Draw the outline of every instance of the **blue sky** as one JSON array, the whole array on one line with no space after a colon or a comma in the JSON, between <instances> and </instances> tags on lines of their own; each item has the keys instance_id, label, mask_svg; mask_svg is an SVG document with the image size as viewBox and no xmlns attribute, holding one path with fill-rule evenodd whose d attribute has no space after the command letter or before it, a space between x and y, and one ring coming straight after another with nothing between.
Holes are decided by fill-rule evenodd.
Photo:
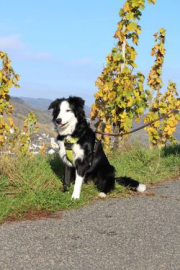
<instances>
[{"instance_id":1,"label":"blue sky","mask_svg":"<svg viewBox=\"0 0 180 270\"><path fill-rule=\"evenodd\" d=\"M11 89L12 96L36 97L54 99L58 97L73 95L80 96L85 99L87 105L91 105L94 100L94 94L96 90L94 83L102 71L103 67L106 63L106 57L116 42L113 36L117 26L119 9L122 7L125 0L94 0L88 1L78 0L74 1L54 0L1 0L0 33L0 50L7 52L12 60L12 65L17 73L21 76L20 83L21 89ZM179 90L180 84L180 26L179 22L180 0L158 0L156 5L146 5L140 24L142 27L142 33L140 37L140 42L137 48L138 55L137 60L138 68L144 75L148 73L154 61L150 54L154 39L153 35L159 28L163 27L167 30L165 62L163 72L164 90L169 79L176 81Z\"/></svg>"}]
</instances>

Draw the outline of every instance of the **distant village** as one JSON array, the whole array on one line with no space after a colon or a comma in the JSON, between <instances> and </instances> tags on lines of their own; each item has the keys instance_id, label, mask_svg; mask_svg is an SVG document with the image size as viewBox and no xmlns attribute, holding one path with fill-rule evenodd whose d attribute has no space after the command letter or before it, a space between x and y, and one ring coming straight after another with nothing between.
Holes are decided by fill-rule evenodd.
<instances>
[{"instance_id":1,"label":"distant village","mask_svg":"<svg viewBox=\"0 0 180 270\"><path fill-rule=\"evenodd\" d=\"M36 155L40 153L42 150L47 154L52 155L57 151L59 147L57 143L55 141L56 138L49 135L50 134L44 133L36 133L31 136L31 140L29 146L29 150L32 154ZM10 150L8 151L3 151L3 153L10 154L14 155L13 154ZM14 129L11 128L10 130L10 134L12 134L14 133ZM23 131L21 134L25 134Z\"/></svg>"},{"instance_id":2,"label":"distant village","mask_svg":"<svg viewBox=\"0 0 180 270\"><path fill-rule=\"evenodd\" d=\"M44 148L47 154L51 155L55 153L58 148L58 146L55 141L55 138L50 136L49 134L43 133L41 134L37 133L32 136L31 141L29 148L29 151L33 153L34 155L38 154L41 150L43 148Z\"/></svg>"}]
</instances>

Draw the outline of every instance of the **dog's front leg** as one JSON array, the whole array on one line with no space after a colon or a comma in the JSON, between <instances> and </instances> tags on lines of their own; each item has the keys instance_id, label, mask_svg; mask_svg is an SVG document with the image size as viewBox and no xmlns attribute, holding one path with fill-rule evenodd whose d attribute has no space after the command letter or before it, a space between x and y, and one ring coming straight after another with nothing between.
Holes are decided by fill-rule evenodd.
<instances>
[{"instance_id":1,"label":"dog's front leg","mask_svg":"<svg viewBox=\"0 0 180 270\"><path fill-rule=\"evenodd\" d=\"M80 146L79 144L74 144L73 149L73 157L74 163L73 161L76 171L75 183L73 192L72 197L72 199L79 199L80 197L81 190L85 175L88 165L84 158L84 151Z\"/></svg>"},{"instance_id":2,"label":"dog's front leg","mask_svg":"<svg viewBox=\"0 0 180 270\"><path fill-rule=\"evenodd\" d=\"M80 197L81 190L84 178L83 176L79 175L77 169L76 171L76 175L74 188L72 196L72 199L79 199Z\"/></svg>"},{"instance_id":3,"label":"dog's front leg","mask_svg":"<svg viewBox=\"0 0 180 270\"><path fill-rule=\"evenodd\" d=\"M88 163L84 161L77 160L76 163L76 172L75 183L73 192L72 197L72 199L79 199L80 197L81 190L83 182L85 177L85 173L86 173L88 167Z\"/></svg>"},{"instance_id":4,"label":"dog's front leg","mask_svg":"<svg viewBox=\"0 0 180 270\"><path fill-rule=\"evenodd\" d=\"M75 178L75 168L73 167L69 167L69 166L65 164L64 168L64 172L63 185L63 190L64 192L68 191L69 186L70 188L70 183L73 182L74 184Z\"/></svg>"}]
</instances>

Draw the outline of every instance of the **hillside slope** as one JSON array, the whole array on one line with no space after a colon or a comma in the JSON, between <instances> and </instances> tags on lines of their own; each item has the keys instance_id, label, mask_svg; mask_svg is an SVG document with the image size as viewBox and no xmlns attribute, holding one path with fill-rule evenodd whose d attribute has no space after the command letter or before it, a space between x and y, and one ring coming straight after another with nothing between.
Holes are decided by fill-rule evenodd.
<instances>
[{"instance_id":1,"label":"hillside slope","mask_svg":"<svg viewBox=\"0 0 180 270\"><path fill-rule=\"evenodd\" d=\"M35 108L34 108L19 98L11 97L11 102L14 108L14 111L12 117L14 120L16 125L20 128L22 128L24 119L27 117L28 113L33 111L36 116L37 116L38 121L37 125L39 128L39 132L43 133L47 133L54 134L54 130L52 120L51 112L47 111L43 111L39 109Z\"/></svg>"}]
</instances>

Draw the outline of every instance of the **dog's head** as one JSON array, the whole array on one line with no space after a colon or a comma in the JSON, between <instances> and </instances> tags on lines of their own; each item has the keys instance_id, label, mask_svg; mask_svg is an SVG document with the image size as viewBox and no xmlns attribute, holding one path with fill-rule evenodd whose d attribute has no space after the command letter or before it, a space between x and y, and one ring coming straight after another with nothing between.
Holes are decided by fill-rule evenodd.
<instances>
[{"instance_id":1,"label":"dog's head","mask_svg":"<svg viewBox=\"0 0 180 270\"><path fill-rule=\"evenodd\" d=\"M59 99L57 99L51 103L48 109L53 109L53 121L60 135L71 135L74 131L78 122L85 118L84 107L84 100L79 97L70 97L66 99L65 98Z\"/></svg>"}]
</instances>

